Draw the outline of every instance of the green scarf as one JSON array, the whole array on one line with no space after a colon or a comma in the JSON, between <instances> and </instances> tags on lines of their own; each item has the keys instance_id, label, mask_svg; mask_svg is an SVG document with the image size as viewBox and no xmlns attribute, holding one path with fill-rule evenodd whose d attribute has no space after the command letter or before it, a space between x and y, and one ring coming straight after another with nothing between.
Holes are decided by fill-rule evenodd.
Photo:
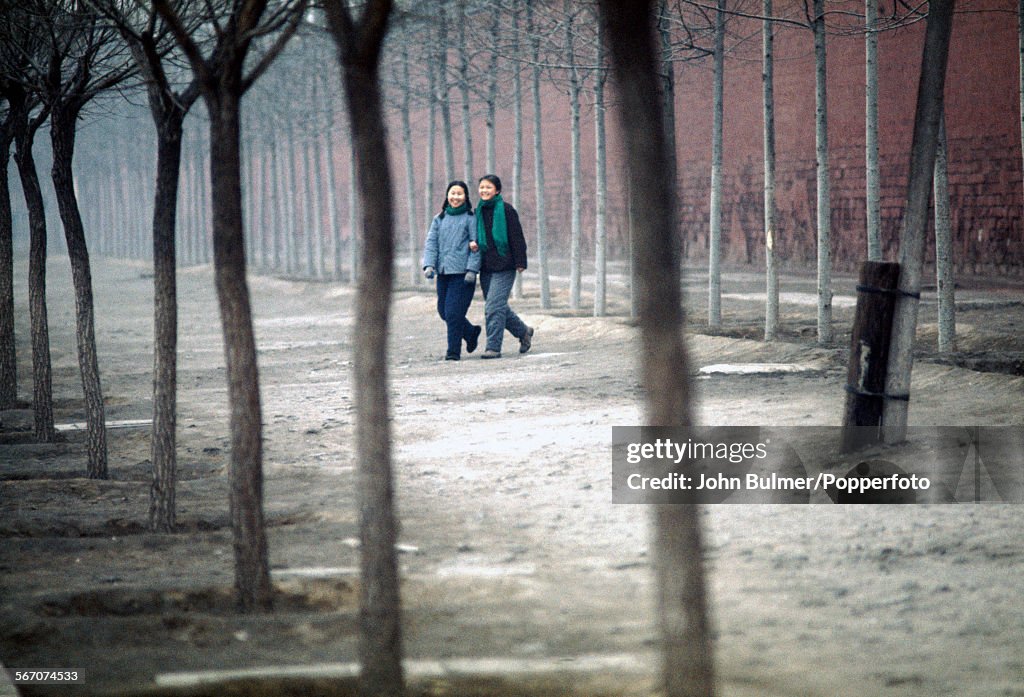
<instances>
[{"instance_id":1,"label":"green scarf","mask_svg":"<svg viewBox=\"0 0 1024 697\"><path fill-rule=\"evenodd\" d=\"M469 204L470 203L466 202L456 208L454 208L446 204L444 211L446 215L460 215L467 212L469 208Z\"/></svg>"},{"instance_id":2,"label":"green scarf","mask_svg":"<svg viewBox=\"0 0 1024 697\"><path fill-rule=\"evenodd\" d=\"M500 194L496 194L492 199L486 201L482 200L478 204L476 217L477 227L477 242L483 252L487 251L487 237L482 212L486 208L494 208L491 233L500 256L508 256L509 252L505 206Z\"/></svg>"}]
</instances>

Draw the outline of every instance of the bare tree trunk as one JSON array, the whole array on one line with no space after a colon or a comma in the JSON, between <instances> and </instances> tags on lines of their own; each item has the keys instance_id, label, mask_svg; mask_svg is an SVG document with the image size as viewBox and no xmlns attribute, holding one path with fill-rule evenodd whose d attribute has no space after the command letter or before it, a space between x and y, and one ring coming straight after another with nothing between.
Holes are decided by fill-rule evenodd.
<instances>
[{"instance_id":1,"label":"bare tree trunk","mask_svg":"<svg viewBox=\"0 0 1024 697\"><path fill-rule=\"evenodd\" d=\"M332 240L333 264L333 271L332 278L339 281L342 277L343 260L342 249L342 240L340 232L340 221L337 198L337 176L335 168L334 147L335 115L333 99L328 99L325 111L326 121L325 128L321 135L323 142L322 148L325 153L327 181L326 185L327 205L330 235ZM323 93L327 96L331 94L327 73L323 71L321 75Z\"/></svg>"},{"instance_id":2,"label":"bare tree trunk","mask_svg":"<svg viewBox=\"0 0 1024 697\"><path fill-rule=\"evenodd\" d=\"M130 199L127 192L127 184L130 177L126 162L122 161L118 165L117 188L117 207L120 214L120 223L117 231L116 252L115 257L122 259L127 258L129 231L132 222L129 215ZM120 147L124 147L123 142Z\"/></svg>"},{"instance_id":3,"label":"bare tree trunk","mask_svg":"<svg viewBox=\"0 0 1024 697\"><path fill-rule=\"evenodd\" d=\"M580 110L580 84L579 73L576 63L574 45L574 12L572 0L565 0L566 46L569 67L569 84L571 131L571 200L570 275L570 308L574 310L579 309L581 300L581 245L582 241L581 216L582 203L581 198Z\"/></svg>"},{"instance_id":4,"label":"bare tree trunk","mask_svg":"<svg viewBox=\"0 0 1024 697\"><path fill-rule=\"evenodd\" d=\"M178 253L178 260L179 266L188 266L195 263L194 245L195 229L195 172L194 141L187 128L183 140L182 183L179 185L183 192L184 196L179 198L179 232L177 236L180 241ZM186 201L194 202L190 206Z\"/></svg>"},{"instance_id":5,"label":"bare tree trunk","mask_svg":"<svg viewBox=\"0 0 1024 697\"><path fill-rule=\"evenodd\" d=\"M527 4L527 35L532 37L532 89L534 124L533 135L534 146L536 226L538 257L541 291L541 308L550 309L551 305L546 233L545 186L543 155L542 120L540 85L540 38L534 26L535 9L532 4Z\"/></svg>"},{"instance_id":6,"label":"bare tree trunk","mask_svg":"<svg viewBox=\"0 0 1024 697\"><path fill-rule=\"evenodd\" d=\"M114 179L111 183L111 203L114 207L114 228L111 232L111 256L115 258L120 257L124 248L125 228L129 224L125 211L124 186L124 164L119 162L114 167Z\"/></svg>"},{"instance_id":7,"label":"bare tree trunk","mask_svg":"<svg viewBox=\"0 0 1024 697\"><path fill-rule=\"evenodd\" d=\"M286 172L286 194L285 199L287 206L288 232L286 236L287 260L288 258L287 268L289 273L298 274L301 267L299 247L299 231L300 219L296 204L298 196L297 149L295 130L290 120L287 125L285 138L286 148L285 158ZM308 235L308 230L302 230L303 235Z\"/></svg>"},{"instance_id":8,"label":"bare tree trunk","mask_svg":"<svg viewBox=\"0 0 1024 697\"><path fill-rule=\"evenodd\" d=\"M329 124L322 135L323 140L321 147L323 154L324 167L327 172L327 201L328 233L331 238L331 279L341 280L341 270L344 265L341 249L341 227L339 219L338 202L338 174L335 170L334 159L334 124Z\"/></svg>"},{"instance_id":9,"label":"bare tree trunk","mask_svg":"<svg viewBox=\"0 0 1024 697\"><path fill-rule=\"evenodd\" d=\"M288 238L291 234L288 212L290 195L287 188L285 159L286 155L283 143L285 137L283 128L271 128L272 140L270 158L270 166L272 170L272 181L274 204L273 208L274 244L273 249L274 263L274 270L278 272L286 272L289 263L288 258Z\"/></svg>"},{"instance_id":10,"label":"bare tree trunk","mask_svg":"<svg viewBox=\"0 0 1024 697\"><path fill-rule=\"evenodd\" d=\"M679 199L678 184L678 167L676 151L675 79L675 66L673 60L673 55L671 29L668 22L668 0L659 0L657 11L657 29L661 44L660 69L659 75L661 86L662 114L665 121L664 135L667 149L666 153L668 169L662 174L669 179L671 186L670 194L672 205L678 210ZM679 237L681 245L686 245L678 226L672 230L672 234ZM685 255L680 256L681 263Z\"/></svg>"},{"instance_id":11,"label":"bare tree trunk","mask_svg":"<svg viewBox=\"0 0 1024 697\"><path fill-rule=\"evenodd\" d=\"M255 132L249 138L245 150L247 154L248 204L249 217L246 223L249 238L248 253L249 266L258 270L261 266L261 255L265 230L263 223L265 200L263 188L264 179L262 175L262 168L260 164L259 141Z\"/></svg>"},{"instance_id":12,"label":"bare tree trunk","mask_svg":"<svg viewBox=\"0 0 1024 697\"><path fill-rule=\"evenodd\" d=\"M132 199L131 182L133 174L127 162L121 162L121 210L124 211L125 223L121 230L121 248L118 256L122 259L131 259L132 240L135 236L135 220L132 213L135 203Z\"/></svg>"},{"instance_id":13,"label":"bare tree trunk","mask_svg":"<svg viewBox=\"0 0 1024 697\"><path fill-rule=\"evenodd\" d=\"M301 201L302 215L300 219L302 223L302 237L305 249L305 277L310 278L316 277L316 253L314 239L315 234L313 228L313 178L312 163L309 154L310 142L307 134L299 148L302 161L301 165L302 195Z\"/></svg>"},{"instance_id":14,"label":"bare tree trunk","mask_svg":"<svg viewBox=\"0 0 1024 697\"><path fill-rule=\"evenodd\" d=\"M51 114L51 141L53 154L52 177L70 259L76 304L76 332L79 365L85 399L87 430L88 476L94 479L106 479L108 475L105 414L96 347L94 309L90 264L84 231L73 185L72 165L78 108L60 105L54 108Z\"/></svg>"},{"instance_id":15,"label":"bare tree trunk","mask_svg":"<svg viewBox=\"0 0 1024 697\"><path fill-rule=\"evenodd\" d=\"M514 64L512 73L513 109L513 122L512 205L518 209L520 205L519 197L522 190L523 128L522 95L522 83L521 70L518 64ZM519 37L520 15L521 4L516 3L512 11L512 47L511 52L513 56L518 56L520 49ZM523 294L523 274L517 273L513 289L514 298L521 298Z\"/></svg>"},{"instance_id":16,"label":"bare tree trunk","mask_svg":"<svg viewBox=\"0 0 1024 697\"><path fill-rule=\"evenodd\" d=\"M882 427L883 438L886 443L898 443L905 439L909 406L909 395L913 362L913 343L916 331L923 262L923 253L936 150L938 146L939 125L943 109L944 87L954 4L954 0L931 0L926 30L912 144L906 209L901 225L899 294L894 318L885 390L888 397L884 405Z\"/></svg>"},{"instance_id":17,"label":"bare tree trunk","mask_svg":"<svg viewBox=\"0 0 1024 697\"><path fill-rule=\"evenodd\" d=\"M95 200L95 223L98 234L98 243L94 247L99 254L105 256L109 256L109 224L110 216L108 191L109 187L109 171L101 160L97 165L97 175L92 181L92 193Z\"/></svg>"},{"instance_id":18,"label":"bare tree trunk","mask_svg":"<svg viewBox=\"0 0 1024 697\"><path fill-rule=\"evenodd\" d=\"M151 219L152 214L147 198L151 195L147 185L152 178L153 169L145 159L141 158L134 163L131 182L131 190L133 198L133 216L137 216L137 221L133 229L138 232L133 237L132 253L131 258L139 260L150 261L152 248L151 227L144 222ZM88 229L88 212L83 220L83 226L87 231L87 241L90 247L94 248L96 235L94 230ZM79 177L75 177L73 188L80 197L82 191L79 181Z\"/></svg>"},{"instance_id":19,"label":"bare tree trunk","mask_svg":"<svg viewBox=\"0 0 1024 697\"><path fill-rule=\"evenodd\" d=\"M154 331L153 414L151 440L152 483L150 490L149 526L152 531L173 532L176 526L176 382L177 357L176 232L178 197L180 182L184 119L199 95L198 83L194 82L178 94L172 93L151 36L140 37L124 32L134 59L147 83L147 97L157 137L156 174L153 195L151 238L154 273Z\"/></svg>"},{"instance_id":20,"label":"bare tree trunk","mask_svg":"<svg viewBox=\"0 0 1024 697\"><path fill-rule=\"evenodd\" d=\"M240 92L229 86L218 91L216 97L205 94L210 115L211 179L213 190L213 236L215 280L223 330L228 383L231 443L230 500L235 562L235 583L241 609L248 611L271 608L272 592L263 509L262 424L256 349L245 263L239 143L240 135Z\"/></svg>"},{"instance_id":21,"label":"bare tree trunk","mask_svg":"<svg viewBox=\"0 0 1024 697\"><path fill-rule=\"evenodd\" d=\"M244 93L292 35L305 9L303 2L293 8L292 22L247 79L243 73L252 33L257 32L266 3L258 0L237 3L223 31L218 32L211 59L205 59L166 0L154 0L154 8L167 20L188 57L206 103L209 119L210 173L214 275L222 327L228 385L231 449L230 474L230 502L235 568L235 584L239 608L246 612L271 608L273 601L263 507L263 471L262 416L256 346L247 278L241 173L241 100Z\"/></svg>"},{"instance_id":22,"label":"bare tree trunk","mask_svg":"<svg viewBox=\"0 0 1024 697\"><path fill-rule=\"evenodd\" d=\"M16 124L16 150L15 157L28 214L30 236L29 283L30 335L32 351L33 400L33 438L39 442L54 442L56 435L53 410L52 375L46 296L46 264L48 239L44 203L32 150L35 130L39 126L28 122L28 113L23 113Z\"/></svg>"},{"instance_id":23,"label":"bare tree trunk","mask_svg":"<svg viewBox=\"0 0 1024 697\"><path fill-rule=\"evenodd\" d=\"M136 251L141 235L141 221L146 218L140 214L138 202L137 178L138 174L134 163L126 163L124 170L124 187L126 220L124 244L122 257L126 259L134 259L138 258ZM75 191L73 175L71 189ZM88 239L86 243L88 249Z\"/></svg>"},{"instance_id":24,"label":"bare tree trunk","mask_svg":"<svg viewBox=\"0 0 1024 697\"><path fill-rule=\"evenodd\" d=\"M259 255L258 262L260 269L265 272L271 268L273 255L274 228L273 223L274 207L273 184L272 179L273 171L269 163L271 150L265 132L260 139L259 180L260 212L259 218L260 234Z\"/></svg>"},{"instance_id":25,"label":"bare tree trunk","mask_svg":"<svg viewBox=\"0 0 1024 697\"><path fill-rule=\"evenodd\" d=\"M175 230L184 111L174 115L165 114L163 122L158 125L158 150L157 177L153 217L154 303L153 421L151 443L153 478L150 494L149 525L153 531L174 532L176 525L176 389L177 321Z\"/></svg>"},{"instance_id":26,"label":"bare tree trunk","mask_svg":"<svg viewBox=\"0 0 1024 697\"><path fill-rule=\"evenodd\" d=\"M302 218L302 240L305 251L303 255L305 257L304 272L306 278L312 278L316 276L316 253L313 249L313 196L312 191L313 175L312 166L309 156L309 138L307 134L299 148L302 161L301 166L302 196L301 200ZM298 198L298 190L295 197Z\"/></svg>"},{"instance_id":27,"label":"bare tree trunk","mask_svg":"<svg viewBox=\"0 0 1024 697\"><path fill-rule=\"evenodd\" d=\"M11 154L10 149L12 138L12 115L9 111L4 121L0 135L0 409L9 409L15 407L17 400L17 381L16 342L14 320L14 272L13 221L8 173Z\"/></svg>"},{"instance_id":28,"label":"bare tree trunk","mask_svg":"<svg viewBox=\"0 0 1024 697\"><path fill-rule=\"evenodd\" d=\"M147 239L146 227L144 223L148 216L145 207L145 192L142 184L143 180L149 178L142 173L141 162L135 161L129 169L128 188L130 199L129 214L131 218L131 226L129 232L129 239L128 258L139 260L144 258L143 247L151 242ZM73 181L72 190L79 191Z\"/></svg>"},{"instance_id":29,"label":"bare tree trunk","mask_svg":"<svg viewBox=\"0 0 1024 697\"><path fill-rule=\"evenodd\" d=\"M425 200L423 229L428 230L433 217L436 204L434 200L435 193L434 180L434 173L436 138L437 127L436 122L436 111L437 103L434 97L437 93L436 80L436 72L432 69L428 68L430 98L428 108L428 124L424 173L424 196Z\"/></svg>"},{"instance_id":30,"label":"bare tree trunk","mask_svg":"<svg viewBox=\"0 0 1024 697\"><path fill-rule=\"evenodd\" d=\"M240 139L239 155L240 159L240 177L241 187L247 194L244 198L242 212L242 228L250 233L245 236L245 255L250 266L253 258L252 251L252 230L250 209L253 189L251 185L251 157L248 139L243 135Z\"/></svg>"},{"instance_id":31,"label":"bare tree trunk","mask_svg":"<svg viewBox=\"0 0 1024 697\"><path fill-rule=\"evenodd\" d=\"M488 84L486 122L486 168L488 173L494 173L497 167L496 158L496 144L498 85L498 63L499 51L492 51L490 67L488 74ZM490 31L490 36L494 37L498 36L501 30L501 22L503 18L500 12L494 11ZM517 67L514 79L518 79L518 69ZM516 23L519 18L516 13ZM517 205L513 201L513 206Z\"/></svg>"},{"instance_id":32,"label":"bare tree trunk","mask_svg":"<svg viewBox=\"0 0 1024 697\"><path fill-rule=\"evenodd\" d=\"M197 132L194 139L191 161L190 184L190 199L192 204L190 208L190 264L199 265L204 263L204 253L206 230L202 211L205 205L202 182L205 177L202 158L203 141Z\"/></svg>"},{"instance_id":33,"label":"bare tree trunk","mask_svg":"<svg viewBox=\"0 0 1024 697\"><path fill-rule=\"evenodd\" d=\"M294 173L294 135L291 128L287 128L284 132L284 136L281 142L280 164L281 168L280 181L281 203L281 211L283 216L282 237L282 253L283 259L282 270L289 274L296 273L298 262L298 254L297 250L299 230L296 218L296 183Z\"/></svg>"},{"instance_id":34,"label":"bare tree trunk","mask_svg":"<svg viewBox=\"0 0 1024 697\"><path fill-rule=\"evenodd\" d=\"M111 177L108 166L104 163L99 179L96 183L97 213L97 221L99 233L99 240L98 251L101 255L110 256L110 230L113 224L113 213L110 198L110 183Z\"/></svg>"},{"instance_id":35,"label":"bare tree trunk","mask_svg":"<svg viewBox=\"0 0 1024 697\"><path fill-rule=\"evenodd\" d=\"M774 120L773 51L772 0L763 0L763 97L764 119L764 218L765 238L766 286L765 342L777 339L779 328L779 278L775 255L776 233L775 164L775 131Z\"/></svg>"},{"instance_id":36,"label":"bare tree trunk","mask_svg":"<svg viewBox=\"0 0 1024 697\"><path fill-rule=\"evenodd\" d=\"M718 329L722 326L721 305L721 239L722 217L721 209L722 187L723 140L724 86L724 43L726 0L717 0L715 29L713 104L713 118L710 207L708 324L711 329Z\"/></svg>"},{"instance_id":37,"label":"bare tree trunk","mask_svg":"<svg viewBox=\"0 0 1024 697\"><path fill-rule=\"evenodd\" d=\"M114 214L113 220L114 224L111 234L111 245L110 256L114 258L120 257L123 244L124 230L126 224L125 215L125 204L123 194L123 186L124 178L122 162L114 162L112 166L111 198Z\"/></svg>"},{"instance_id":38,"label":"bare tree trunk","mask_svg":"<svg viewBox=\"0 0 1024 697\"><path fill-rule=\"evenodd\" d=\"M106 255L111 257L116 256L118 233L121 226L120 210L117 203L116 190L117 175L115 166L111 165L108 174L108 178L105 188L105 195L108 213L107 218L107 227L104 232L105 250Z\"/></svg>"},{"instance_id":39,"label":"bare tree trunk","mask_svg":"<svg viewBox=\"0 0 1024 697\"><path fill-rule=\"evenodd\" d=\"M436 24L439 30L437 49L437 100L441 110L441 124L445 171L444 176L446 181L454 178L454 154L452 136L452 127L447 70L447 13L443 5L440 9L440 19Z\"/></svg>"},{"instance_id":40,"label":"bare tree trunk","mask_svg":"<svg viewBox=\"0 0 1024 697\"><path fill-rule=\"evenodd\" d=\"M644 205L633 207L636 225L634 245L639 321L641 332L641 373L646 396L646 421L653 426L693 427L687 353L683 340L683 316L679 269L680 241L673 232L675 211L671 204L671 183L664 175L670 166L661 105L655 85L655 51L649 29L651 1L640 4L626 0L599 0L603 29L607 36L620 97L620 111L631 191L644 191ZM714 680L709 622L707 614L699 507L682 505L657 505L654 515L654 539L657 595L661 619L662 687L666 697L712 696Z\"/></svg>"},{"instance_id":41,"label":"bare tree trunk","mask_svg":"<svg viewBox=\"0 0 1024 697\"><path fill-rule=\"evenodd\" d=\"M199 193L196 201L196 205L199 216L199 249L201 264L211 263L213 240L212 226L210 222L212 199L211 193L212 183L209 179L209 170L206 166L204 161L206 154L202 148L197 154L199 165L197 172L197 181Z\"/></svg>"},{"instance_id":42,"label":"bare tree trunk","mask_svg":"<svg viewBox=\"0 0 1024 697\"><path fill-rule=\"evenodd\" d=\"M127 252L130 222L129 209L129 198L127 194L127 182L129 178L126 163L122 161L118 165L117 188L117 204L121 219L117 229L116 258L123 259L127 257Z\"/></svg>"},{"instance_id":43,"label":"bare tree trunk","mask_svg":"<svg viewBox=\"0 0 1024 697\"><path fill-rule=\"evenodd\" d=\"M282 249L284 242L282 238L284 229L284 199L282 169L279 162L278 152L279 148L279 137L273 134L273 128L269 146L270 153L269 164L273 203L271 207L272 214L271 219L271 230L272 268L276 271L280 271L283 266Z\"/></svg>"},{"instance_id":44,"label":"bare tree trunk","mask_svg":"<svg viewBox=\"0 0 1024 697\"><path fill-rule=\"evenodd\" d=\"M817 182L817 329L819 345L826 346L833 341L832 316L831 261L831 239L830 230L831 216L829 174L827 93L827 51L824 0L814 0L814 33L816 66L816 136Z\"/></svg>"},{"instance_id":45,"label":"bare tree trunk","mask_svg":"<svg viewBox=\"0 0 1024 697\"><path fill-rule=\"evenodd\" d=\"M349 279L352 284L357 283L360 266L359 258L360 254L360 240L362 236L360 229L360 202L358 196L359 186L358 177L357 148L350 124L349 135L350 149L349 170Z\"/></svg>"},{"instance_id":46,"label":"bare tree trunk","mask_svg":"<svg viewBox=\"0 0 1024 697\"><path fill-rule=\"evenodd\" d=\"M654 513L654 538L657 592L661 618L662 658L662 677L665 697L711 697L714 693L713 649L706 597L702 534L698 506L694 504L663 504L656 507ZM688 360L684 354L680 360ZM649 405L649 411L657 408ZM651 423L660 423L652 418Z\"/></svg>"},{"instance_id":47,"label":"bare tree trunk","mask_svg":"<svg viewBox=\"0 0 1024 697\"><path fill-rule=\"evenodd\" d=\"M877 22L878 0L865 0L866 14L865 49L866 56L865 60L866 120L865 126L866 162L866 195L867 249L868 261L882 261L880 198L880 178L878 132L878 54Z\"/></svg>"},{"instance_id":48,"label":"bare tree trunk","mask_svg":"<svg viewBox=\"0 0 1024 697\"><path fill-rule=\"evenodd\" d=\"M466 45L465 26L467 21L465 0L459 0L458 5L458 23L459 85L461 101L463 140L464 172L463 179L468 182L473 178L474 169L473 162L473 148L469 82L469 58Z\"/></svg>"},{"instance_id":49,"label":"bare tree trunk","mask_svg":"<svg viewBox=\"0 0 1024 697\"><path fill-rule=\"evenodd\" d=\"M206 223L204 209L206 205L205 191L206 165L203 157L204 141L198 132L195 139L195 149L193 154L192 207L192 264L197 265L203 265L209 261L206 249L209 228Z\"/></svg>"},{"instance_id":50,"label":"bare tree trunk","mask_svg":"<svg viewBox=\"0 0 1024 697\"><path fill-rule=\"evenodd\" d=\"M313 144L309 133L306 133L300 148L302 161L302 167L303 233L305 245L305 276L311 279L317 276L317 267L314 222L318 212L315 205L313 192L315 188L315 177L312 166L311 151Z\"/></svg>"},{"instance_id":51,"label":"bare tree trunk","mask_svg":"<svg viewBox=\"0 0 1024 697\"><path fill-rule=\"evenodd\" d=\"M261 144L258 132L253 132L246 150L249 160L249 187L247 191L250 219L246 226L250 239L248 262L251 269L261 270L262 251L265 241L265 214L266 202L263 173Z\"/></svg>"},{"instance_id":52,"label":"bare tree trunk","mask_svg":"<svg viewBox=\"0 0 1024 697\"><path fill-rule=\"evenodd\" d=\"M594 89L595 107L594 113L595 127L595 173L596 177L595 190L595 287L594 316L598 317L606 315L607 279L607 228L606 224L607 204L607 145L605 119L606 114L605 97L605 86L607 74L604 68L605 58L605 38L599 34L597 48L595 85Z\"/></svg>"},{"instance_id":53,"label":"bare tree trunk","mask_svg":"<svg viewBox=\"0 0 1024 697\"><path fill-rule=\"evenodd\" d=\"M1018 0L1018 36L1019 58L1019 78L1020 84L1019 93L1020 115L1021 135L1022 157L1022 165L1024 165L1024 0Z\"/></svg>"},{"instance_id":54,"label":"bare tree trunk","mask_svg":"<svg viewBox=\"0 0 1024 697\"><path fill-rule=\"evenodd\" d=\"M335 168L333 137L333 125L325 131L322 137L324 141L323 146L326 156L328 210L330 235L332 240L333 266L332 277L335 280L341 280L343 266L342 239L340 227L340 212L338 206L337 175Z\"/></svg>"},{"instance_id":55,"label":"bare tree trunk","mask_svg":"<svg viewBox=\"0 0 1024 697\"><path fill-rule=\"evenodd\" d=\"M935 232L936 275L938 302L938 351L947 354L956 351L955 306L955 286L947 158L947 141L944 112L939 124L939 132L934 169L934 184L933 188Z\"/></svg>"},{"instance_id":56,"label":"bare tree trunk","mask_svg":"<svg viewBox=\"0 0 1024 697\"><path fill-rule=\"evenodd\" d=\"M410 118L411 104L411 85L409 71L408 42L402 42L402 68L403 74L401 120L405 162L406 191L407 231L410 269L409 278L411 285L419 285L421 281L419 250L420 250L416 205L416 188L412 131Z\"/></svg>"},{"instance_id":57,"label":"bare tree trunk","mask_svg":"<svg viewBox=\"0 0 1024 697\"><path fill-rule=\"evenodd\" d=\"M404 692L399 583L395 544L399 531L393 501L387 343L394 250L390 172L385 125L377 75L380 52L391 7L389 0L368 3L357 27L342 0L335 0L327 5L330 26L341 55L345 89L355 145L365 242L362 273L357 292L357 330L355 345L355 399L357 412L358 486L360 502L361 573L359 654L361 666L358 691L365 697L396 697Z\"/></svg>"},{"instance_id":58,"label":"bare tree trunk","mask_svg":"<svg viewBox=\"0 0 1024 697\"><path fill-rule=\"evenodd\" d=\"M319 132L310 135L307 143L312 163L312 171L309 183L311 188L312 210L312 225L311 232L315 259L314 266L314 272L315 278L321 279L325 278L325 246L322 225L321 181L323 170L323 163L319 146Z\"/></svg>"},{"instance_id":59,"label":"bare tree trunk","mask_svg":"<svg viewBox=\"0 0 1024 697\"><path fill-rule=\"evenodd\" d=\"M633 193L632 182L627 170L626 185L626 204L628 257L629 263L628 273L629 277L630 309L630 319L634 321L638 318L638 267L636 263L635 246L635 237L636 221L635 208L636 200Z\"/></svg>"},{"instance_id":60,"label":"bare tree trunk","mask_svg":"<svg viewBox=\"0 0 1024 697\"><path fill-rule=\"evenodd\" d=\"M198 263L198 256L196 252L196 241L198 237L197 210L198 206L197 201L198 191L196 183L196 175L198 168L195 153L197 146L194 138L186 155L185 174L185 186L187 190L186 196L191 205L182 202L183 241L184 253L183 264L187 266Z\"/></svg>"}]
</instances>

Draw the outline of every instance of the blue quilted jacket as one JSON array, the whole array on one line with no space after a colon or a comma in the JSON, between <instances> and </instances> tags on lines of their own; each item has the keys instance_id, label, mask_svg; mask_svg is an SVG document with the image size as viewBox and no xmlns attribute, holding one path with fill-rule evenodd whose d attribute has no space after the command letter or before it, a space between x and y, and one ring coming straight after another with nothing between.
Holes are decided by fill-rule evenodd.
<instances>
[{"instance_id":1,"label":"blue quilted jacket","mask_svg":"<svg viewBox=\"0 0 1024 697\"><path fill-rule=\"evenodd\" d=\"M476 238L476 220L474 215L467 213L457 215L436 215L431 223L424 247L422 268L433 267L438 274L463 274L467 271L479 272L481 263L480 253L469 251L469 241Z\"/></svg>"}]
</instances>

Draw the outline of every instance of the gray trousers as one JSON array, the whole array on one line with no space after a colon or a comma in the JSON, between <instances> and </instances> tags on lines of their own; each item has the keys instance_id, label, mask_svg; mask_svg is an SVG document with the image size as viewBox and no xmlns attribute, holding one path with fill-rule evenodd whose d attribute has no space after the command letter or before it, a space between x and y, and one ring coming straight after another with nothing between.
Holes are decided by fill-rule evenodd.
<instances>
[{"instance_id":1,"label":"gray trousers","mask_svg":"<svg viewBox=\"0 0 1024 697\"><path fill-rule=\"evenodd\" d=\"M503 334L506 329L517 338L523 337L528 328L507 303L516 278L516 270L494 272L481 271L480 281L485 301L485 317L487 342L486 349L501 352Z\"/></svg>"}]
</instances>

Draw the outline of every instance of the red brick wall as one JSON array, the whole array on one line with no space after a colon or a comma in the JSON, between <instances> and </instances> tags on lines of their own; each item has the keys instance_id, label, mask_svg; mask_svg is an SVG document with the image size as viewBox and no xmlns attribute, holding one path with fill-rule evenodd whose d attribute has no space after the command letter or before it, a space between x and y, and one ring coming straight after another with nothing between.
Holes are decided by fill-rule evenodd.
<instances>
[{"instance_id":1,"label":"red brick wall","mask_svg":"<svg viewBox=\"0 0 1024 697\"><path fill-rule=\"evenodd\" d=\"M1024 274L1024 238L1022 234L1022 188L1016 3L1009 0L963 0L958 3L947 81L950 191L957 267L962 271L994 271ZM777 180L780 241L779 253L790 266L812 266L816 251L813 39L807 30L783 28L776 35ZM727 59L725 99L725 189L723 233L725 259L762 264L762 142L760 38L756 35ZM828 60L833 257L836 268L853 268L865 257L864 132L864 41L859 37L830 37ZM924 23L880 35L879 46L882 223L886 258L897 258L897 235L903 209ZM711 63L681 68L677 120L682 198L682 219L688 257L706 258L711 117ZM760 29L757 22L736 19L734 31L750 35Z\"/></svg>"}]
</instances>

